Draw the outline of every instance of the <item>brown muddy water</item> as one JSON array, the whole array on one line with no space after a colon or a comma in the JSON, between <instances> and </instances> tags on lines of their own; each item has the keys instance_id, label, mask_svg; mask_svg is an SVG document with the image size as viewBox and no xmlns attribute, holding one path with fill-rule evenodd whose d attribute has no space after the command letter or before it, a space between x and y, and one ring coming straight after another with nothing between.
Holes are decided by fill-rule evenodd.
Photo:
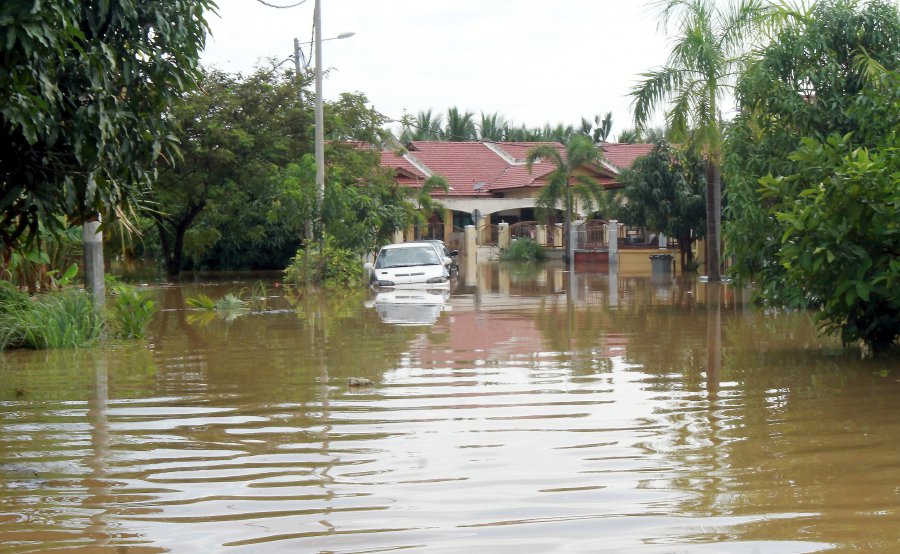
<instances>
[{"instance_id":1,"label":"brown muddy water","mask_svg":"<svg viewBox=\"0 0 900 554\"><path fill-rule=\"evenodd\" d=\"M268 282L266 302L250 313L213 316L185 309L184 300L201 293L216 297L254 287L254 279L151 288L163 307L152 324L149 342L78 351L0 353L0 552L515 552L723 552L900 551L900 364L897 359L861 362L816 334L808 314L764 313L744 305L731 287L637 276L578 273L573 281L559 268L520 271L484 265L458 281L450 295L332 295L292 299ZM348 377L371 379L371 386L349 387Z\"/></svg>"}]
</instances>

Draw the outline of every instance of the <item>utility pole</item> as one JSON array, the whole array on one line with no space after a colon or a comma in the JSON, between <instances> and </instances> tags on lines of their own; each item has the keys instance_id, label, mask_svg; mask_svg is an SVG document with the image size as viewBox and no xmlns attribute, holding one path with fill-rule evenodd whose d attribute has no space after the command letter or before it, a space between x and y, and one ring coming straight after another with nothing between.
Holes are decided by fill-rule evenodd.
<instances>
[{"instance_id":1,"label":"utility pole","mask_svg":"<svg viewBox=\"0 0 900 554\"><path fill-rule=\"evenodd\" d=\"M300 48L300 43L298 39L294 37L294 52L295 74L298 85L298 95L301 107L303 102L303 95L301 75L302 65L301 61L302 57L302 52ZM311 213L309 216L305 218L305 227L304 232L307 249L313 238L313 218Z\"/></svg>"},{"instance_id":2,"label":"utility pole","mask_svg":"<svg viewBox=\"0 0 900 554\"><path fill-rule=\"evenodd\" d=\"M316 0L314 17L315 49L315 80L316 90L315 113L315 131L314 138L315 144L316 176L318 221L320 232L324 233L324 205L325 183L324 154L324 114L322 76L322 55L321 0Z\"/></svg>"}]
</instances>

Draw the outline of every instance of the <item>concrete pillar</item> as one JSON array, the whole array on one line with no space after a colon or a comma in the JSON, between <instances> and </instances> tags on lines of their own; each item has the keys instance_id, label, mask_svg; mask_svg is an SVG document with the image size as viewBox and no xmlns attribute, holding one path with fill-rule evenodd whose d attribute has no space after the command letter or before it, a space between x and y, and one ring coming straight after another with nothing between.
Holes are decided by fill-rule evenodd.
<instances>
[{"instance_id":1,"label":"concrete pillar","mask_svg":"<svg viewBox=\"0 0 900 554\"><path fill-rule=\"evenodd\" d=\"M392 238L392 243L397 244L402 243L403 241L403 231L402 229L398 229L394 231Z\"/></svg>"},{"instance_id":2,"label":"concrete pillar","mask_svg":"<svg viewBox=\"0 0 900 554\"><path fill-rule=\"evenodd\" d=\"M563 230L561 225L555 225L552 227L553 237L553 247L563 247Z\"/></svg>"},{"instance_id":3,"label":"concrete pillar","mask_svg":"<svg viewBox=\"0 0 900 554\"><path fill-rule=\"evenodd\" d=\"M619 294L618 287L618 277L617 264L611 261L610 262L608 268L609 292L609 299L608 303L610 307L614 307L618 306L618 298Z\"/></svg>"},{"instance_id":4,"label":"concrete pillar","mask_svg":"<svg viewBox=\"0 0 900 554\"><path fill-rule=\"evenodd\" d=\"M615 263L618 259L618 220L610 220L607 227L607 240L609 252L609 263Z\"/></svg>"},{"instance_id":5,"label":"concrete pillar","mask_svg":"<svg viewBox=\"0 0 900 554\"><path fill-rule=\"evenodd\" d=\"M659 243L658 245L660 249L667 249L667 246L668 238L665 234L661 233L659 233Z\"/></svg>"},{"instance_id":6,"label":"concrete pillar","mask_svg":"<svg viewBox=\"0 0 900 554\"><path fill-rule=\"evenodd\" d=\"M490 214L483 214L476 223L477 227L477 244L485 244L488 238L485 233L486 232L486 228L490 223Z\"/></svg>"},{"instance_id":7,"label":"concrete pillar","mask_svg":"<svg viewBox=\"0 0 900 554\"><path fill-rule=\"evenodd\" d=\"M449 244L452 235L453 229L453 216L452 211L448 209L444 209L443 214L443 238L444 242Z\"/></svg>"},{"instance_id":8,"label":"concrete pillar","mask_svg":"<svg viewBox=\"0 0 900 554\"><path fill-rule=\"evenodd\" d=\"M579 248L583 243L583 239L579 243L579 237L583 237L584 230L584 226L586 222L583 220L577 220L572 222L572 230L573 250Z\"/></svg>"},{"instance_id":9,"label":"concrete pillar","mask_svg":"<svg viewBox=\"0 0 900 554\"><path fill-rule=\"evenodd\" d=\"M505 222L501 222L498 226L498 245L501 250L510 247L510 235L509 224Z\"/></svg>"},{"instance_id":10,"label":"concrete pillar","mask_svg":"<svg viewBox=\"0 0 900 554\"><path fill-rule=\"evenodd\" d=\"M84 279L86 291L90 292L95 306L99 308L103 307L105 303L105 291L103 245L102 233L99 229L101 223L98 216L98 220L85 222L82 228L82 236L84 252Z\"/></svg>"},{"instance_id":11,"label":"concrete pillar","mask_svg":"<svg viewBox=\"0 0 900 554\"><path fill-rule=\"evenodd\" d=\"M475 225L467 225L465 228L465 234L464 251L467 258L471 258L473 260L477 260L477 233Z\"/></svg>"},{"instance_id":12,"label":"concrete pillar","mask_svg":"<svg viewBox=\"0 0 900 554\"><path fill-rule=\"evenodd\" d=\"M547 226L542 224L536 226L536 240L539 244L543 246L547 243Z\"/></svg>"}]
</instances>

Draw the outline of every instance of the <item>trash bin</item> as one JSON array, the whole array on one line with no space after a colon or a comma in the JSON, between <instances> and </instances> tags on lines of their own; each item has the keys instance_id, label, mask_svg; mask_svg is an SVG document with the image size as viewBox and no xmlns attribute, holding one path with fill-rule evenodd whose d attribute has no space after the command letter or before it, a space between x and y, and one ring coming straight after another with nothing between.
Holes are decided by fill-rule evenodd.
<instances>
[{"instance_id":1,"label":"trash bin","mask_svg":"<svg viewBox=\"0 0 900 554\"><path fill-rule=\"evenodd\" d=\"M669 254L657 254L649 256L651 262L652 274L671 274L672 270L672 264L673 256Z\"/></svg>"}]
</instances>

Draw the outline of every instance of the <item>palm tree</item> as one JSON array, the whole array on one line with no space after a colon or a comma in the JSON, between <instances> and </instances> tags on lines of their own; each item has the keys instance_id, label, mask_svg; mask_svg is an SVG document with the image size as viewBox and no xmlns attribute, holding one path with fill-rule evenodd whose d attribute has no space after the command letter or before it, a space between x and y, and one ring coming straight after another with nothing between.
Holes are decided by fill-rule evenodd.
<instances>
[{"instance_id":1,"label":"palm tree","mask_svg":"<svg viewBox=\"0 0 900 554\"><path fill-rule=\"evenodd\" d=\"M636 128L634 129L625 129L620 132L617 137L616 141L621 144L633 144L641 142L641 132Z\"/></svg>"},{"instance_id":2,"label":"palm tree","mask_svg":"<svg viewBox=\"0 0 900 554\"><path fill-rule=\"evenodd\" d=\"M434 174L426 179L416 193L415 199L419 209L418 219L420 224L425 224L433 213L443 208L443 205L433 199L431 195L434 191L439 190L444 192L448 192L450 188L448 181L442 175Z\"/></svg>"},{"instance_id":3,"label":"palm tree","mask_svg":"<svg viewBox=\"0 0 900 554\"><path fill-rule=\"evenodd\" d=\"M612 126L612 112L607 112L603 118L600 118L599 114L595 116L594 120L595 126L592 136L594 143L605 142L609 136Z\"/></svg>"},{"instance_id":4,"label":"palm tree","mask_svg":"<svg viewBox=\"0 0 900 554\"><path fill-rule=\"evenodd\" d=\"M413 122L405 118L403 122L403 129L400 138L400 142L404 144L413 140L430 141L441 140L441 135L442 119L440 115L433 115L431 108L427 111L420 111Z\"/></svg>"},{"instance_id":5,"label":"palm tree","mask_svg":"<svg viewBox=\"0 0 900 554\"><path fill-rule=\"evenodd\" d=\"M478 130L480 140L501 141L506 140L508 125L502 116L498 113L486 114L482 111L481 116L481 123Z\"/></svg>"},{"instance_id":6,"label":"palm tree","mask_svg":"<svg viewBox=\"0 0 900 554\"><path fill-rule=\"evenodd\" d=\"M457 107L448 108L446 124L444 131L444 138L448 141L462 142L476 139L477 133L474 119L475 114L471 112L466 112L461 114Z\"/></svg>"},{"instance_id":7,"label":"palm tree","mask_svg":"<svg viewBox=\"0 0 900 554\"><path fill-rule=\"evenodd\" d=\"M676 140L685 137L690 126L707 159L707 273L709 281L720 281L721 178L719 168L722 156L722 129L720 123L720 103L728 89L733 87L733 79L745 61L743 45L752 39L771 14L771 10L760 0L736 0L724 10L715 0L662 0L662 24L666 26L674 21L677 31L667 63L664 67L642 74L644 78L632 91L635 122L639 129L644 127L660 104L668 101L667 123Z\"/></svg>"},{"instance_id":8,"label":"palm tree","mask_svg":"<svg viewBox=\"0 0 900 554\"><path fill-rule=\"evenodd\" d=\"M545 210L554 210L562 202L564 213L564 226L567 235L566 248L566 261L571 264L573 260L573 239L571 231L571 216L573 209L573 194L577 197L587 211L593 211L594 204L598 203L603 194L601 187L596 181L584 175L575 175L575 170L581 167L600 163L603 157L590 138L579 134L572 134L566 144L565 157L560 153L558 149L549 144L539 145L529 150L526 156L527 167L530 173L535 162L546 159L556 165L556 169L550 173L548 183L541 189L537 201L538 208Z\"/></svg>"}]
</instances>

